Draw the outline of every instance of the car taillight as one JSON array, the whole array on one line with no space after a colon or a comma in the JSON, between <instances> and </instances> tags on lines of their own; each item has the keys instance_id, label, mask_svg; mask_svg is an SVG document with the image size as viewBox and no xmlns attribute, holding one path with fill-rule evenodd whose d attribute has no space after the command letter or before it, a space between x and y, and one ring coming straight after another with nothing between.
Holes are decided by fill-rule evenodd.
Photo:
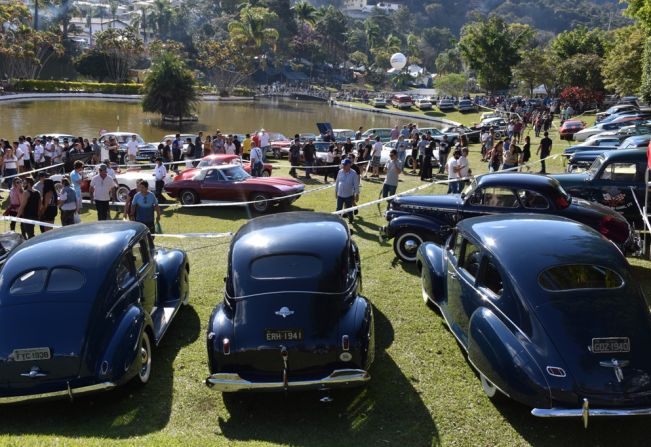
<instances>
[{"instance_id":1,"label":"car taillight","mask_svg":"<svg viewBox=\"0 0 651 447\"><path fill-rule=\"evenodd\" d=\"M561 209L567 208L569 205L569 203L565 196L559 196L555 198L555 203L558 208Z\"/></svg>"},{"instance_id":2,"label":"car taillight","mask_svg":"<svg viewBox=\"0 0 651 447\"><path fill-rule=\"evenodd\" d=\"M598 231L607 238L618 243L623 243L628 240L630 233L629 225L625 222L613 216L604 216L599 223Z\"/></svg>"},{"instance_id":3,"label":"car taillight","mask_svg":"<svg viewBox=\"0 0 651 447\"><path fill-rule=\"evenodd\" d=\"M345 351L349 351L350 347L349 340L349 336L347 335L343 335L342 338L342 350Z\"/></svg>"},{"instance_id":4,"label":"car taillight","mask_svg":"<svg viewBox=\"0 0 651 447\"><path fill-rule=\"evenodd\" d=\"M229 355L230 353L230 341L228 338L224 338L223 341L223 354L225 355Z\"/></svg>"}]
</instances>

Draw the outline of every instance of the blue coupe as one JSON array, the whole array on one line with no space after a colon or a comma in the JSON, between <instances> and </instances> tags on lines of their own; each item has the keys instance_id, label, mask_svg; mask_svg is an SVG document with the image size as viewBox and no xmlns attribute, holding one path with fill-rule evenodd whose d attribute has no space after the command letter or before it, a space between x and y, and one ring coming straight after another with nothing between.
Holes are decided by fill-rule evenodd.
<instances>
[{"instance_id":1,"label":"blue coupe","mask_svg":"<svg viewBox=\"0 0 651 447\"><path fill-rule=\"evenodd\" d=\"M639 286L633 279L625 258L612 242L585 225L555 216L501 215L467 219L459 223L444 248L428 242L419 249L417 262L422 278L422 294L425 302L437 306L453 334L466 352L470 363L477 370L485 393L491 398L507 396L532 408L532 415L542 417L582 417L586 426L589 416L651 415L651 313Z\"/></svg>"},{"instance_id":2,"label":"blue coupe","mask_svg":"<svg viewBox=\"0 0 651 447\"><path fill-rule=\"evenodd\" d=\"M79 224L51 231L23 243L11 252L0 273L0 402L7 403L59 396L72 398L79 394L113 388L134 379L143 384L149 381L152 365L152 347L159 343L181 305L189 302L189 264L185 253L179 250L155 249L148 229L140 223L111 221Z\"/></svg>"},{"instance_id":3,"label":"blue coupe","mask_svg":"<svg viewBox=\"0 0 651 447\"><path fill-rule=\"evenodd\" d=\"M206 380L207 385L223 392L246 391L276 391L310 389L325 389L364 385L370 378L368 371L374 357L374 323L371 303L361 295L362 276L359 252L344 221L337 216L311 212L292 212L256 218L244 225L233 238L229 254L224 300L216 306L210 319L207 335L207 346L210 375Z\"/></svg>"}]
</instances>

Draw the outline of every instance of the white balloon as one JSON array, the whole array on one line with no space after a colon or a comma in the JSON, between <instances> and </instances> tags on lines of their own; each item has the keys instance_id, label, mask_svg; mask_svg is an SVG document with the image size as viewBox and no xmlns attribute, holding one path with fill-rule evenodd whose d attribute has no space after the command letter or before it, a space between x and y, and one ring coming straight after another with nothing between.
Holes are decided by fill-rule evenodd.
<instances>
[{"instance_id":1,"label":"white balloon","mask_svg":"<svg viewBox=\"0 0 651 447\"><path fill-rule=\"evenodd\" d=\"M396 53L391 56L390 61L391 66L395 69L399 70L405 67L407 60L406 56L404 54L400 53Z\"/></svg>"}]
</instances>

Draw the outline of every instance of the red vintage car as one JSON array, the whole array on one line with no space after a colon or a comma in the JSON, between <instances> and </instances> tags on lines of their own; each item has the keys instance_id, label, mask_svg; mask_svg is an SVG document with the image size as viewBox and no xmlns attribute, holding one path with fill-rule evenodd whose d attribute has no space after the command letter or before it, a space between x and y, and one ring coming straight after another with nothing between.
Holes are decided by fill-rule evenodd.
<instances>
[{"instance_id":1,"label":"red vintage car","mask_svg":"<svg viewBox=\"0 0 651 447\"><path fill-rule=\"evenodd\" d=\"M573 135L581 130L585 129L586 123L582 121L578 120L565 120L559 129L560 137L561 140L573 140Z\"/></svg>"},{"instance_id":2,"label":"red vintage car","mask_svg":"<svg viewBox=\"0 0 651 447\"><path fill-rule=\"evenodd\" d=\"M241 164L243 168L247 173L251 174L251 163L245 160L242 162L239 156L230 154L214 154L203 157L195 168L188 168L180 172L178 176L184 179L191 179L198 174L199 170L206 167L233 164ZM274 166L264 162L262 174L262 177L270 177Z\"/></svg>"},{"instance_id":3,"label":"red vintage car","mask_svg":"<svg viewBox=\"0 0 651 447\"><path fill-rule=\"evenodd\" d=\"M288 156L289 151L292 141L287 137L281 133L270 132L269 135L270 139L270 143L274 158L279 159L284 156Z\"/></svg>"},{"instance_id":4,"label":"red vintage car","mask_svg":"<svg viewBox=\"0 0 651 447\"><path fill-rule=\"evenodd\" d=\"M165 186L165 191L171 196L178 199L181 203L186 205L198 203L203 200L222 202L240 202L257 201L249 205L252 210L261 213L268 211L271 206L277 204L288 206L301 196L295 195L304 191L304 185L293 179L270 177L252 177L238 164L211 166L199 169L192 178L186 178L180 174L173 181ZM279 200L269 200L275 198Z\"/></svg>"}]
</instances>

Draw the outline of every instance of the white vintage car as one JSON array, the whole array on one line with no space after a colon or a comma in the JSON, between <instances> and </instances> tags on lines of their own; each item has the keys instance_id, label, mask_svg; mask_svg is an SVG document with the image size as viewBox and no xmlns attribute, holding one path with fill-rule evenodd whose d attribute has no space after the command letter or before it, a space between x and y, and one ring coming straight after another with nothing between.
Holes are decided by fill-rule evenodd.
<instances>
[{"instance_id":1,"label":"white vintage car","mask_svg":"<svg viewBox=\"0 0 651 447\"><path fill-rule=\"evenodd\" d=\"M115 179L118 186L116 192L116 198L118 202L122 202L126 201L130 190L135 188L137 179L147 180L149 184L149 189L153 191L155 186L154 174L152 169L129 169L123 171L115 170ZM90 181L94 175L98 175L95 167L86 167L83 173L82 187L82 198L89 198L89 191ZM61 180L64 174L56 174L49 177L54 181L57 192L61 191ZM165 179L165 184L172 181L176 174L169 170Z\"/></svg>"}]
</instances>

